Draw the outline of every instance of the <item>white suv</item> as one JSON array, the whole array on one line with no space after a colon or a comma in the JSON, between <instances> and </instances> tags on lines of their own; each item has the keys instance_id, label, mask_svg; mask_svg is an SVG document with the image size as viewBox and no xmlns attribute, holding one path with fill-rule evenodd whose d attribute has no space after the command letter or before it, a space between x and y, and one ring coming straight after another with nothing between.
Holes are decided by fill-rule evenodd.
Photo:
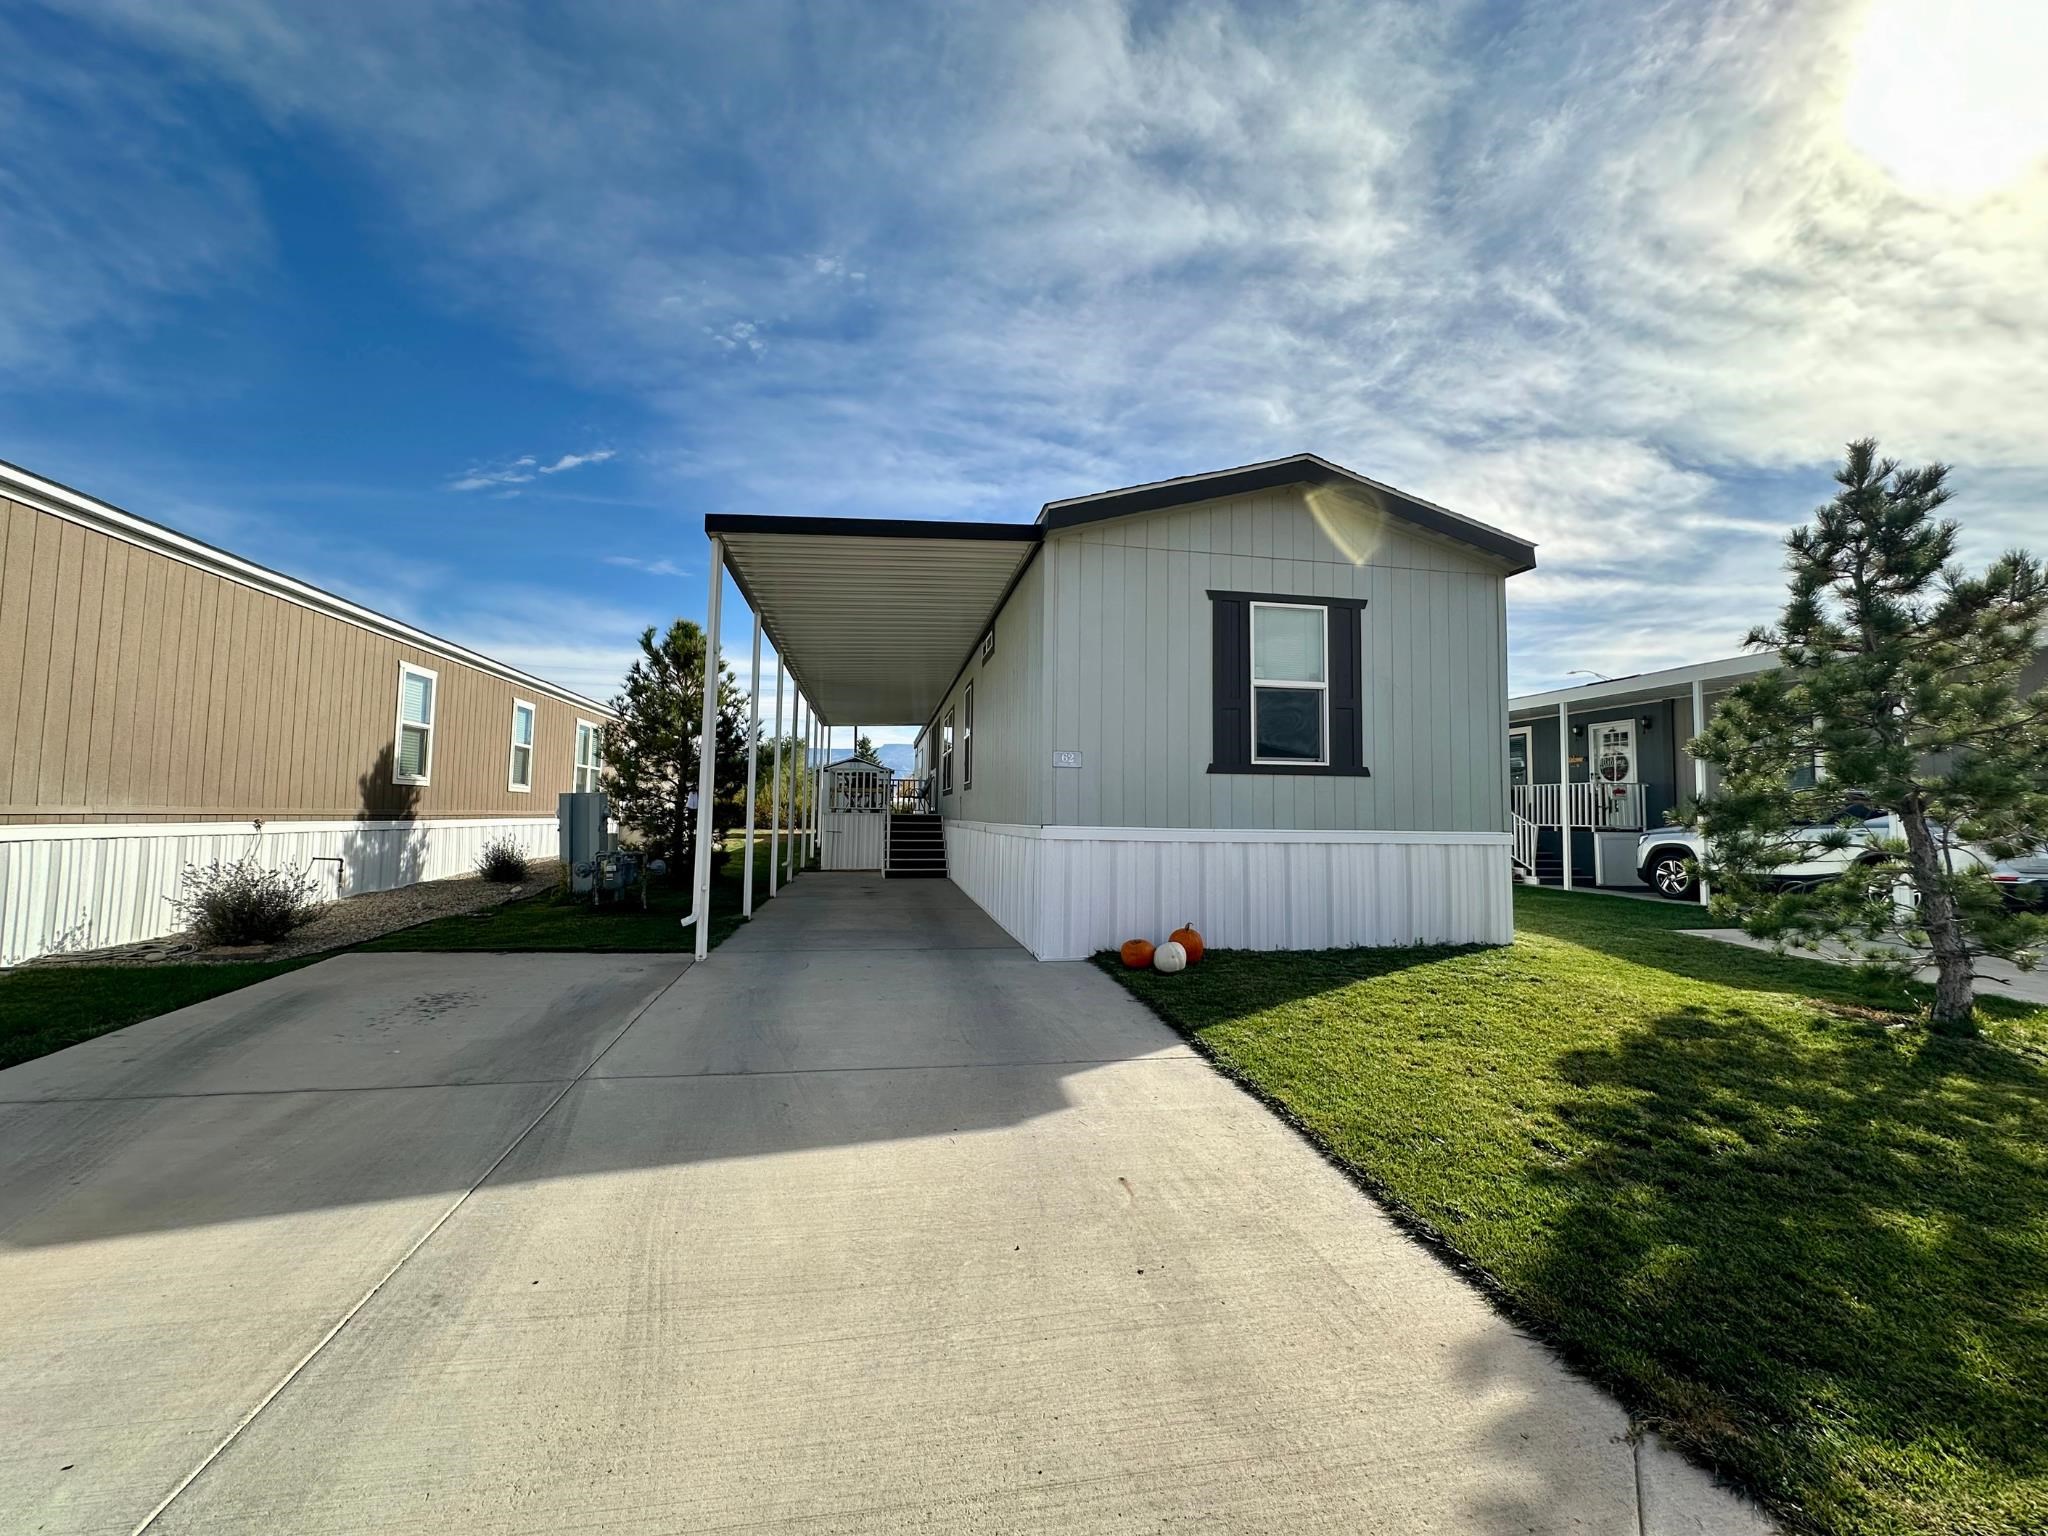
<instances>
[{"instance_id":1,"label":"white suv","mask_svg":"<svg viewBox=\"0 0 2048 1536\"><path fill-rule=\"evenodd\" d=\"M1787 841L1799 845L1799 857L1774 869L1773 881L1786 885L1818 882L1836 877L1868 856L1867 849L1893 835L1889 817L1871 806L1851 802L1832 820L1790 830ZM1673 826L1646 831L1638 840L1637 867L1642 882L1669 899L1687 901L1699 900L1699 865L1704 855L1705 839L1697 829ZM1996 862L1987 852L1966 844L1952 843L1947 846L1951 869L1988 868ZM1850 840L1839 848L1821 846L1828 835L1847 824Z\"/></svg>"}]
</instances>

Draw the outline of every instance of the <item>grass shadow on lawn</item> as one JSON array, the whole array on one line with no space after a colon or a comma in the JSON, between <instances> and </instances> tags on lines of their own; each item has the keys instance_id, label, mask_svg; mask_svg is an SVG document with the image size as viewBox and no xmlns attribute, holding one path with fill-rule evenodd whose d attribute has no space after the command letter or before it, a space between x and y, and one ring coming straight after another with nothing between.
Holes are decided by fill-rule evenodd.
<instances>
[{"instance_id":1,"label":"grass shadow on lawn","mask_svg":"<svg viewBox=\"0 0 2048 1536\"><path fill-rule=\"evenodd\" d=\"M1123 972L1111 955L1098 960L1230 1075L1273 1106L1504 1307L1671 1437L1760 1494L1793 1525L1832 1533L2036 1536L2048 1522L2048 1100L2048 1012L1992 1002L1984 1039L1934 1038L1853 970L1689 939L1671 930L1699 922L1696 910L1523 890L1513 947L1266 954L1219 951L1179 977Z\"/></svg>"},{"instance_id":2,"label":"grass shadow on lawn","mask_svg":"<svg viewBox=\"0 0 2048 1536\"><path fill-rule=\"evenodd\" d=\"M1925 1009L1933 996L1930 985L1801 955L1745 948L1695 936L1681 930L1726 926L1704 909L1691 903L1637 901L1597 894L1524 887L1516 891L1515 916L1518 933L1542 934L1691 979L1890 1012L1916 1013ZM2039 1012L2027 1003L1994 995L1977 1000L1983 1022L2039 1019ZM2035 1040L2048 1047L2048 1031Z\"/></svg>"},{"instance_id":3,"label":"grass shadow on lawn","mask_svg":"<svg viewBox=\"0 0 2048 1536\"><path fill-rule=\"evenodd\" d=\"M1704 1458L1737 1471L1776 1505L1826 1530L2021 1531L2048 1529L2048 1443L2043 1406L2048 1364L2048 1234L2043 1231L2048 1074L2016 1053L1980 1042L1941 1039L1873 1021L1813 1020L1810 1035L1746 1028L1706 1011L1676 1011L1608 1043L1559 1054L1556 1153L1532 1168L1532 1197L1552 1208L1538 1240L1511 1267L1513 1293L1551 1335Z\"/></svg>"}]
</instances>

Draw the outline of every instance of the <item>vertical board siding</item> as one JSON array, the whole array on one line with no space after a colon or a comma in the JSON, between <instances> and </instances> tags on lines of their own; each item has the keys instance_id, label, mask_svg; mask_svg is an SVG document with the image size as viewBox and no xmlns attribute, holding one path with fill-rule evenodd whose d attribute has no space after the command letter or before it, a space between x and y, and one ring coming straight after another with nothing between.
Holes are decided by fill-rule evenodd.
<instances>
[{"instance_id":1,"label":"vertical board siding","mask_svg":"<svg viewBox=\"0 0 2048 1536\"><path fill-rule=\"evenodd\" d=\"M394 816L427 818L548 817L572 779L575 718L595 712L24 504L0 499L0 800L0 825L331 819ZM419 788L393 786L391 770L401 658L432 668L440 679L432 783ZM536 703L534 781L531 793L513 792L508 783L511 702L516 695ZM65 880L86 878L68 863Z\"/></svg>"},{"instance_id":2,"label":"vertical board siding","mask_svg":"<svg viewBox=\"0 0 2048 1536\"><path fill-rule=\"evenodd\" d=\"M1214 948L1269 950L1433 944L1506 944L1514 936L1508 841L1434 837L1428 833L1382 841L1132 837L1107 828L1095 836L956 820L946 823L948 868L955 883L1014 938L1042 960L1078 959L1140 936L1157 941L1182 923L1193 923Z\"/></svg>"},{"instance_id":3,"label":"vertical board siding","mask_svg":"<svg viewBox=\"0 0 2048 1536\"><path fill-rule=\"evenodd\" d=\"M1080 751L1084 767L1051 773L1043 818L1016 817L1058 825L1327 830L1501 831L1505 829L1505 577L1498 561L1392 520L1359 523L1365 558L1354 562L1317 520L1300 488L1287 488L1069 530L1049 537L1038 561L1047 571L1043 602L1048 628L1044 751ZM1354 663L1361 667L1365 778L1207 772L1218 752L1211 685L1219 659L1208 590L1365 599ZM963 807L957 814L991 822L1012 817Z\"/></svg>"},{"instance_id":4,"label":"vertical board siding","mask_svg":"<svg viewBox=\"0 0 2048 1536\"><path fill-rule=\"evenodd\" d=\"M87 836L0 837L0 966L10 966L47 954L94 949L160 937L182 929L176 902L185 870L253 855L266 867L299 870L318 880L323 896L335 896L335 865L324 860L340 859L346 895L470 873L486 840L508 835L532 857L551 858L558 852L557 824L551 816L538 819L497 818L403 822L272 824L259 833L247 825L107 826Z\"/></svg>"},{"instance_id":5,"label":"vertical board siding","mask_svg":"<svg viewBox=\"0 0 2048 1536\"><path fill-rule=\"evenodd\" d=\"M936 738L947 710L955 711L956 723L963 723L966 684L974 683L974 780L969 788L956 758L954 793L940 795L939 810L943 816L1006 823L1035 823L1041 816L1039 765L1046 757L1042 744L1040 706L1043 670L1043 560L1033 560L995 622L996 649L985 663L981 657L979 639L964 671L942 704L927 739L930 763L936 768L939 758Z\"/></svg>"},{"instance_id":6,"label":"vertical board siding","mask_svg":"<svg viewBox=\"0 0 2048 1536\"><path fill-rule=\"evenodd\" d=\"M944 823L948 872L951 880L1013 938L1041 959L1038 859L1041 846L1036 826L990 824L950 819Z\"/></svg>"}]
</instances>

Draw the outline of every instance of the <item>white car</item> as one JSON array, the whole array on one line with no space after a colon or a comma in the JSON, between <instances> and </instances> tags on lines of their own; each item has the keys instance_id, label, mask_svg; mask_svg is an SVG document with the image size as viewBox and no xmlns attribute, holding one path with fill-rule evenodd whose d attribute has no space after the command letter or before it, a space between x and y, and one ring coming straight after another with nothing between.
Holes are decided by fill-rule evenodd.
<instances>
[{"instance_id":1,"label":"white car","mask_svg":"<svg viewBox=\"0 0 2048 1536\"><path fill-rule=\"evenodd\" d=\"M1834 878L1868 856L1866 850L1893 835L1890 817L1866 805L1850 802L1832 820L1790 830L1787 841L1800 845L1801 856L1774 869L1773 880L1782 885L1814 883ZM1667 898L1686 901L1699 900L1699 869L1705 851L1705 838L1697 829L1673 826L1645 831L1638 840L1637 869L1643 883ZM1958 842L1947 845L1951 869L1992 868L1998 863L1987 851ZM1848 822L1849 842L1839 847L1821 846L1828 835L1841 828ZM2048 860L2044 860L2039 879L2048 880Z\"/></svg>"},{"instance_id":2,"label":"white car","mask_svg":"<svg viewBox=\"0 0 2048 1536\"><path fill-rule=\"evenodd\" d=\"M2048 908L2048 847L2031 854L1997 862L1992 867L1989 878L2001 891L2009 904L2020 907Z\"/></svg>"}]
</instances>

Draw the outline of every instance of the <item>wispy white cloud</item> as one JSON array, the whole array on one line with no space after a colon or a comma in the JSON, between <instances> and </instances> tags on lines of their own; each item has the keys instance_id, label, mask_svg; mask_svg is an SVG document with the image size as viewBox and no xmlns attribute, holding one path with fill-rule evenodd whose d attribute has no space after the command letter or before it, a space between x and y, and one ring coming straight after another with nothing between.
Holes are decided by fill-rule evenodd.
<instances>
[{"instance_id":1,"label":"wispy white cloud","mask_svg":"<svg viewBox=\"0 0 2048 1536\"><path fill-rule=\"evenodd\" d=\"M462 475L449 481L446 489L461 492L495 489L532 482L540 468L533 456L521 456L494 467L473 467Z\"/></svg>"},{"instance_id":2,"label":"wispy white cloud","mask_svg":"<svg viewBox=\"0 0 2048 1536\"><path fill-rule=\"evenodd\" d=\"M490 491L504 493L509 488L531 483L539 476L551 476L592 464L601 464L615 458L615 449L605 448L581 454L565 453L550 463L541 463L535 455L521 455L494 465L474 466L459 476L448 481L446 489L457 492Z\"/></svg>"},{"instance_id":3,"label":"wispy white cloud","mask_svg":"<svg viewBox=\"0 0 2048 1536\"><path fill-rule=\"evenodd\" d=\"M551 464L539 466L538 472L543 475L557 474L587 465L605 463L615 457L615 449L605 448L582 454L564 454Z\"/></svg>"},{"instance_id":4,"label":"wispy white cloud","mask_svg":"<svg viewBox=\"0 0 2048 1536\"><path fill-rule=\"evenodd\" d=\"M1920 0L1638 6L1630 0L1559 0L1536 27L1476 6L1307 0L1283 7L916 3L844 16L768 1L740 12L589 12L570 56L507 10L436 28L395 3L304 10L256 0L194 8L104 0L93 23L342 146L388 193L453 304L482 309L580 386L632 396L658 424L632 454L679 491L719 503L922 515L1023 516L1047 498L1306 447L1542 540L1540 571L1513 584L1515 677L1533 687L1577 665L1622 671L1729 649L1778 602L1779 531L1827 494L1826 466L1846 438L1875 432L1897 453L1952 458L1972 554L2036 535L2048 485L2048 168L2005 144L2000 185L1932 196L1927 161L1880 154L1861 111L1869 32ZM170 225L140 283L96 276L34 333L44 347L92 311L146 320L153 294L186 291L263 256L248 189L195 154L152 211ZM450 485L502 494L596 454L479 465ZM1954 46L2024 47L2029 5L1955 24ZM1967 105L1922 98L1896 108L1933 134ZM25 282L42 283L84 234L61 228ZM945 57L906 86L905 58Z\"/></svg>"},{"instance_id":5,"label":"wispy white cloud","mask_svg":"<svg viewBox=\"0 0 2048 1536\"><path fill-rule=\"evenodd\" d=\"M686 574L682 568L669 560L660 558L654 559L614 554L601 557L604 564L633 569L649 575L661 577L680 577Z\"/></svg>"}]
</instances>

